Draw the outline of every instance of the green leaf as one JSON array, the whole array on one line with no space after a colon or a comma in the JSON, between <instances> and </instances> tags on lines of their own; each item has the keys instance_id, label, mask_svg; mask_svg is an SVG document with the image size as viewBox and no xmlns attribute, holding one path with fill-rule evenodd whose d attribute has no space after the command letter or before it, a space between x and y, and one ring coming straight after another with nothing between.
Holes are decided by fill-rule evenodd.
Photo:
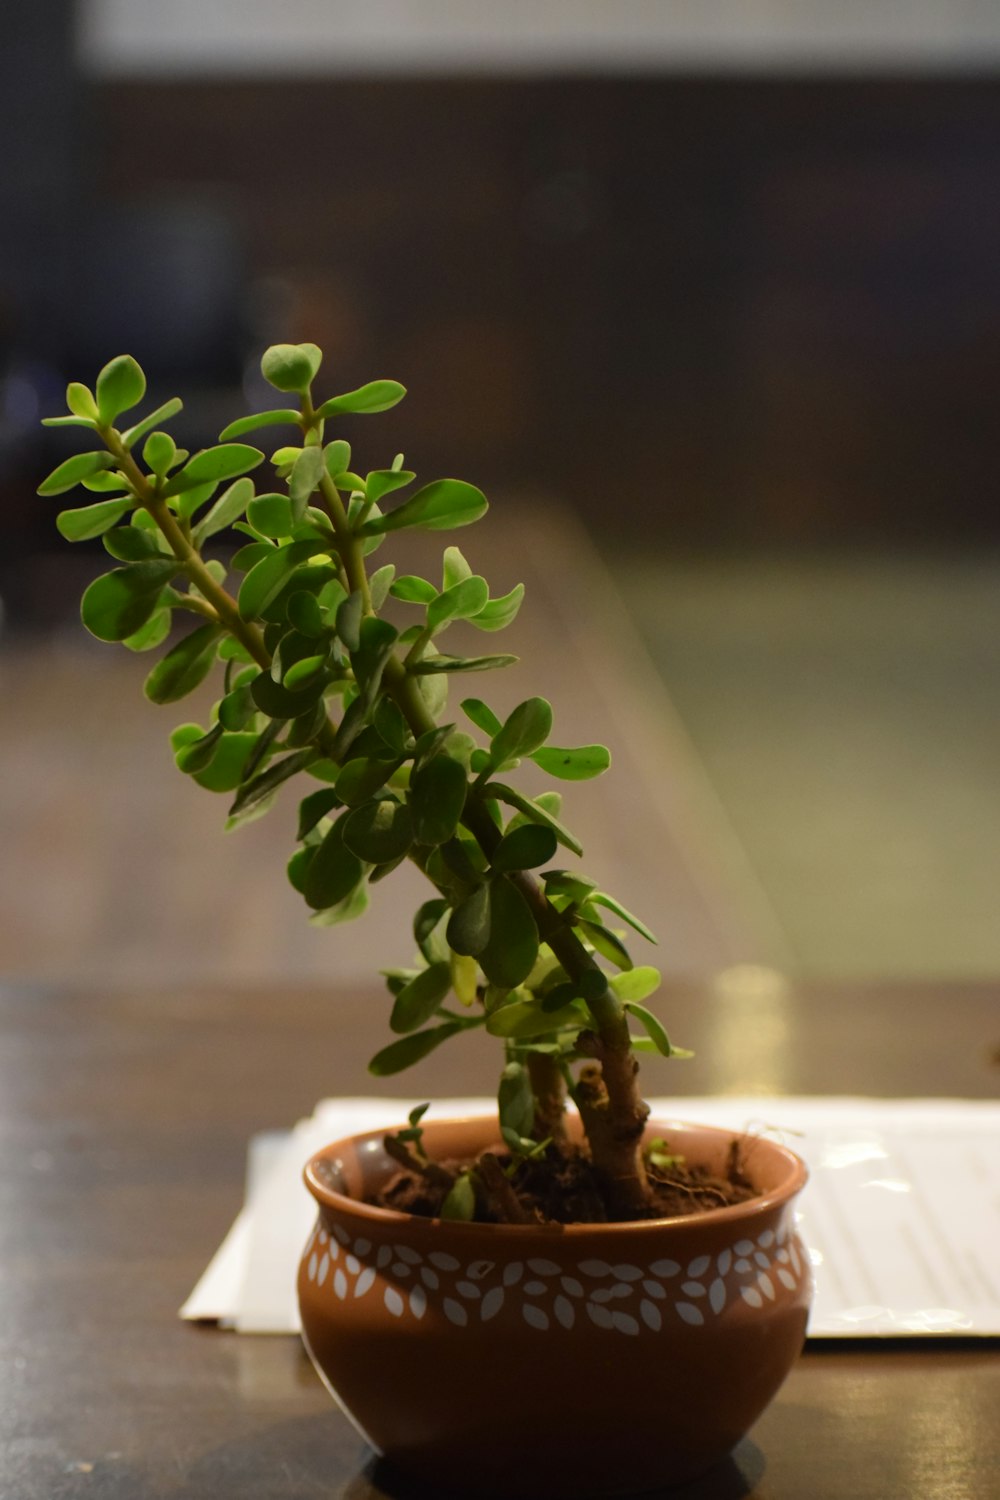
<instances>
[{"instance_id":1,"label":"green leaf","mask_svg":"<svg viewBox=\"0 0 1000 1500\"><path fill-rule=\"evenodd\" d=\"M635 1002L642 1001L657 990L661 983L661 973L655 966L641 965L628 971L611 976L608 982L615 993L622 1001Z\"/></svg>"},{"instance_id":2,"label":"green leaf","mask_svg":"<svg viewBox=\"0 0 1000 1500\"><path fill-rule=\"evenodd\" d=\"M581 1004L574 1002L554 1011L545 1011L534 999L514 1002L493 1011L486 1020L486 1028L489 1034L514 1040L526 1040L552 1034L567 1028L579 1029L588 1024L589 1017Z\"/></svg>"},{"instance_id":3,"label":"green leaf","mask_svg":"<svg viewBox=\"0 0 1000 1500\"><path fill-rule=\"evenodd\" d=\"M300 414L296 409L284 408L258 412L236 420L228 425L220 434L220 441L227 441L241 437L247 433L266 426L279 425L298 425Z\"/></svg>"},{"instance_id":4,"label":"green leaf","mask_svg":"<svg viewBox=\"0 0 1000 1500\"><path fill-rule=\"evenodd\" d=\"M205 734L197 725L180 726L170 738L175 751L175 764L185 774L192 775L204 771L209 767L223 740L223 730L221 725L217 724Z\"/></svg>"},{"instance_id":5,"label":"green leaf","mask_svg":"<svg viewBox=\"0 0 1000 1500\"><path fill-rule=\"evenodd\" d=\"M97 420L99 416L98 407L93 395L87 386L78 382L72 382L67 386L66 395L67 408L77 417L92 422Z\"/></svg>"},{"instance_id":6,"label":"green leaf","mask_svg":"<svg viewBox=\"0 0 1000 1500\"><path fill-rule=\"evenodd\" d=\"M73 488L85 478L109 469L115 464L114 458L106 452L94 451L74 455L64 461L38 486L37 493L42 496L50 496L63 493Z\"/></svg>"},{"instance_id":7,"label":"green leaf","mask_svg":"<svg viewBox=\"0 0 1000 1500\"><path fill-rule=\"evenodd\" d=\"M413 575L403 575L395 580L391 585L389 591L392 596L405 602L424 604L428 604L437 598L438 591L428 581Z\"/></svg>"},{"instance_id":8,"label":"green leaf","mask_svg":"<svg viewBox=\"0 0 1000 1500\"><path fill-rule=\"evenodd\" d=\"M490 902L490 933L488 943L477 956L485 975L492 983L510 987L520 984L530 973L538 956L539 938L535 920L522 893L502 874L492 882Z\"/></svg>"},{"instance_id":9,"label":"green leaf","mask_svg":"<svg viewBox=\"0 0 1000 1500\"><path fill-rule=\"evenodd\" d=\"M506 595L490 600L478 614L471 619L471 623L477 628L486 631L498 631L509 625L518 614L524 595L524 585L518 584Z\"/></svg>"},{"instance_id":10,"label":"green leaf","mask_svg":"<svg viewBox=\"0 0 1000 1500\"><path fill-rule=\"evenodd\" d=\"M261 371L265 379L277 389L285 393L306 393L321 364L322 352L315 344L279 344L269 347L261 357Z\"/></svg>"},{"instance_id":11,"label":"green leaf","mask_svg":"<svg viewBox=\"0 0 1000 1500\"><path fill-rule=\"evenodd\" d=\"M247 573L260 562L269 557L277 550L271 542L253 543L240 548L231 558L231 566L234 572L242 572Z\"/></svg>"},{"instance_id":12,"label":"green leaf","mask_svg":"<svg viewBox=\"0 0 1000 1500\"><path fill-rule=\"evenodd\" d=\"M242 516L248 504L254 497L254 483L248 478L240 478L227 488L217 499L193 532L193 539L196 546L200 547L208 537L221 531L230 526Z\"/></svg>"},{"instance_id":13,"label":"green leaf","mask_svg":"<svg viewBox=\"0 0 1000 1500\"><path fill-rule=\"evenodd\" d=\"M522 1063L512 1062L506 1065L501 1075L498 1091L498 1116L501 1127L511 1130L520 1137L530 1137L535 1124L535 1102L528 1070Z\"/></svg>"},{"instance_id":14,"label":"green leaf","mask_svg":"<svg viewBox=\"0 0 1000 1500\"><path fill-rule=\"evenodd\" d=\"M236 687L224 696L218 707L218 719L225 729L235 732L242 730L252 719L256 711L249 685L245 683Z\"/></svg>"},{"instance_id":15,"label":"green leaf","mask_svg":"<svg viewBox=\"0 0 1000 1500\"><path fill-rule=\"evenodd\" d=\"M159 477L164 476L175 463L177 456L177 447L171 435L165 431L155 430L147 437L143 450L143 460L149 470Z\"/></svg>"},{"instance_id":16,"label":"green leaf","mask_svg":"<svg viewBox=\"0 0 1000 1500\"><path fill-rule=\"evenodd\" d=\"M95 430L95 420L73 415L60 415L41 419L41 425L54 428L73 427L81 427Z\"/></svg>"},{"instance_id":17,"label":"green leaf","mask_svg":"<svg viewBox=\"0 0 1000 1500\"><path fill-rule=\"evenodd\" d=\"M573 781L591 779L606 770L610 764L610 754L606 747L599 745L591 745L571 749L546 746L531 754L531 758L542 770L556 778Z\"/></svg>"},{"instance_id":18,"label":"green leaf","mask_svg":"<svg viewBox=\"0 0 1000 1500\"><path fill-rule=\"evenodd\" d=\"M628 999L625 1003L625 1009L635 1016L641 1023L658 1051L665 1057L674 1056L675 1050L672 1046L665 1028L657 1017L643 1005Z\"/></svg>"},{"instance_id":19,"label":"green leaf","mask_svg":"<svg viewBox=\"0 0 1000 1500\"><path fill-rule=\"evenodd\" d=\"M371 504L376 504L389 494L413 481L416 476L414 472L401 470L376 470L368 473L365 482L365 493L367 501Z\"/></svg>"},{"instance_id":20,"label":"green leaf","mask_svg":"<svg viewBox=\"0 0 1000 1500\"><path fill-rule=\"evenodd\" d=\"M99 639L107 641L120 641L132 635L142 627L158 607L163 586L180 570L176 560L150 561L130 564L103 575L89 585L81 600L81 618L88 631Z\"/></svg>"},{"instance_id":21,"label":"green leaf","mask_svg":"<svg viewBox=\"0 0 1000 1500\"><path fill-rule=\"evenodd\" d=\"M257 618L275 598L299 565L323 549L322 542L305 540L269 550L267 556L256 562L244 579L238 594L238 605L241 616L245 621Z\"/></svg>"},{"instance_id":22,"label":"green leaf","mask_svg":"<svg viewBox=\"0 0 1000 1500\"><path fill-rule=\"evenodd\" d=\"M397 762L370 759L362 756L348 761L339 773L335 784L337 796L348 807L359 807L370 801L385 784L394 771Z\"/></svg>"},{"instance_id":23,"label":"green leaf","mask_svg":"<svg viewBox=\"0 0 1000 1500\"><path fill-rule=\"evenodd\" d=\"M386 620L368 615L361 622L359 634L359 648L352 653L352 666L358 683L362 690L362 700L368 709L372 705L386 665L393 652L399 634Z\"/></svg>"},{"instance_id":24,"label":"green leaf","mask_svg":"<svg viewBox=\"0 0 1000 1500\"><path fill-rule=\"evenodd\" d=\"M206 623L177 643L153 669L144 683L144 693L152 702L163 704L178 701L196 688L207 675L216 659L217 642L223 633L222 626Z\"/></svg>"},{"instance_id":25,"label":"green leaf","mask_svg":"<svg viewBox=\"0 0 1000 1500\"><path fill-rule=\"evenodd\" d=\"M318 755L314 747L307 746L274 762L265 770L242 785L229 811L230 817L240 814L275 792L279 786L306 767Z\"/></svg>"},{"instance_id":26,"label":"green leaf","mask_svg":"<svg viewBox=\"0 0 1000 1500\"><path fill-rule=\"evenodd\" d=\"M313 830L326 814L339 806L340 800L334 787L324 787L306 796L300 803L297 838L301 841Z\"/></svg>"},{"instance_id":27,"label":"green leaf","mask_svg":"<svg viewBox=\"0 0 1000 1500\"><path fill-rule=\"evenodd\" d=\"M637 917L629 911L611 895L594 889L589 895L589 899L593 904L602 906L612 911L652 944L657 945L658 941L649 928Z\"/></svg>"},{"instance_id":28,"label":"green leaf","mask_svg":"<svg viewBox=\"0 0 1000 1500\"><path fill-rule=\"evenodd\" d=\"M508 872L536 868L549 862L556 852L557 838L551 828L540 824L528 823L506 834L501 840L491 857L491 864L495 870Z\"/></svg>"},{"instance_id":29,"label":"green leaf","mask_svg":"<svg viewBox=\"0 0 1000 1500\"><path fill-rule=\"evenodd\" d=\"M432 1017L451 989L451 970L447 960L430 964L406 984L396 997L390 1018L390 1028L399 1035L416 1031Z\"/></svg>"},{"instance_id":30,"label":"green leaf","mask_svg":"<svg viewBox=\"0 0 1000 1500\"><path fill-rule=\"evenodd\" d=\"M389 862L407 853L413 841L413 824L409 808L404 804L386 799L371 801L351 811L344 820L343 835L345 845L367 863L378 864Z\"/></svg>"},{"instance_id":31,"label":"green leaf","mask_svg":"<svg viewBox=\"0 0 1000 1500\"><path fill-rule=\"evenodd\" d=\"M481 700L474 698L469 698L462 701L460 705L466 715L476 727L493 738L501 729L501 722L494 712Z\"/></svg>"},{"instance_id":32,"label":"green leaf","mask_svg":"<svg viewBox=\"0 0 1000 1500\"><path fill-rule=\"evenodd\" d=\"M444 549L442 564L442 589L446 591L472 576L472 569L459 548L453 544Z\"/></svg>"},{"instance_id":33,"label":"green leaf","mask_svg":"<svg viewBox=\"0 0 1000 1500\"><path fill-rule=\"evenodd\" d=\"M302 520L311 496L319 484L324 472L323 450L316 446L304 447L294 463L288 481L289 493L293 518L297 522Z\"/></svg>"},{"instance_id":34,"label":"green leaf","mask_svg":"<svg viewBox=\"0 0 1000 1500\"><path fill-rule=\"evenodd\" d=\"M635 966L624 945L617 935L599 923L578 916L574 923L587 937L597 952L623 970L631 970Z\"/></svg>"},{"instance_id":35,"label":"green leaf","mask_svg":"<svg viewBox=\"0 0 1000 1500\"><path fill-rule=\"evenodd\" d=\"M180 398L172 398L122 434L122 442L126 448L131 448L138 441L170 419L183 409L183 403Z\"/></svg>"},{"instance_id":36,"label":"green leaf","mask_svg":"<svg viewBox=\"0 0 1000 1500\"><path fill-rule=\"evenodd\" d=\"M289 537L294 524L291 501L287 496L277 493L268 493L249 500L246 509L247 520L255 531L268 538L277 539ZM249 479L237 482L250 483Z\"/></svg>"},{"instance_id":37,"label":"green leaf","mask_svg":"<svg viewBox=\"0 0 1000 1500\"><path fill-rule=\"evenodd\" d=\"M491 782L484 788L484 795L502 801L515 808L532 822L543 824L552 829L560 843L578 855L582 855L583 851L582 846L572 833L536 800L530 799L508 785L497 782Z\"/></svg>"},{"instance_id":38,"label":"green leaf","mask_svg":"<svg viewBox=\"0 0 1000 1500\"><path fill-rule=\"evenodd\" d=\"M375 1077L391 1076L419 1062L444 1042L465 1029L462 1021L451 1021L402 1038L378 1052L368 1065L368 1071Z\"/></svg>"},{"instance_id":39,"label":"green leaf","mask_svg":"<svg viewBox=\"0 0 1000 1500\"><path fill-rule=\"evenodd\" d=\"M373 609L378 611L384 603L395 574L395 564L386 564L371 575L369 582L370 595Z\"/></svg>"},{"instance_id":40,"label":"green leaf","mask_svg":"<svg viewBox=\"0 0 1000 1500\"><path fill-rule=\"evenodd\" d=\"M418 842L427 845L442 845L455 834L465 805L467 782L465 767L460 762L444 754L438 754L420 766L411 777L408 800L413 818L414 833Z\"/></svg>"},{"instance_id":41,"label":"green leaf","mask_svg":"<svg viewBox=\"0 0 1000 1500\"><path fill-rule=\"evenodd\" d=\"M425 486L395 510L385 515L371 516L361 529L362 535L372 535L412 527L419 527L426 530L455 529L475 522L487 511L488 503L481 491L466 482L452 479L442 479Z\"/></svg>"},{"instance_id":42,"label":"green leaf","mask_svg":"<svg viewBox=\"0 0 1000 1500\"><path fill-rule=\"evenodd\" d=\"M185 465L166 485L163 493L169 497L210 482L219 482L239 476L256 467L265 458L262 451L244 444L230 443L203 450L190 459Z\"/></svg>"},{"instance_id":43,"label":"green leaf","mask_svg":"<svg viewBox=\"0 0 1000 1500\"><path fill-rule=\"evenodd\" d=\"M100 422L104 427L112 426L119 415L135 406L144 396L146 389L145 375L135 359L128 355L122 355L113 359L103 367L97 378L96 387L96 398Z\"/></svg>"},{"instance_id":44,"label":"green leaf","mask_svg":"<svg viewBox=\"0 0 1000 1500\"><path fill-rule=\"evenodd\" d=\"M551 729L552 721L552 706L543 698L535 697L524 701L515 708L492 738L490 748L491 761L498 769L537 750L545 741Z\"/></svg>"},{"instance_id":45,"label":"green leaf","mask_svg":"<svg viewBox=\"0 0 1000 1500\"><path fill-rule=\"evenodd\" d=\"M153 649L161 644L169 634L171 623L170 609L165 608L156 611L144 625L123 640L122 644L129 650L138 653Z\"/></svg>"},{"instance_id":46,"label":"green leaf","mask_svg":"<svg viewBox=\"0 0 1000 1500\"><path fill-rule=\"evenodd\" d=\"M305 590L301 590L292 594L288 600L286 613L289 623L303 635L316 639L324 633L325 624L321 605L315 595Z\"/></svg>"},{"instance_id":47,"label":"green leaf","mask_svg":"<svg viewBox=\"0 0 1000 1500\"><path fill-rule=\"evenodd\" d=\"M363 915L369 905L369 893L366 883L361 883L347 897L332 907L314 913L309 917L310 926L327 927L338 925L354 920Z\"/></svg>"},{"instance_id":48,"label":"green leaf","mask_svg":"<svg viewBox=\"0 0 1000 1500\"><path fill-rule=\"evenodd\" d=\"M409 729L402 712L392 700L384 696L378 700L373 717L373 725L388 748L401 756L406 748L409 736Z\"/></svg>"},{"instance_id":49,"label":"green leaf","mask_svg":"<svg viewBox=\"0 0 1000 1500\"><path fill-rule=\"evenodd\" d=\"M324 909L335 905L348 896L363 878L364 868L359 858L345 845L343 837L345 816L340 816L319 845L306 873L303 893L308 904L317 909Z\"/></svg>"},{"instance_id":50,"label":"green leaf","mask_svg":"<svg viewBox=\"0 0 1000 1500\"><path fill-rule=\"evenodd\" d=\"M66 540L73 542L92 539L105 533L132 508L131 500L108 500L84 507L61 512L56 519L57 528Z\"/></svg>"},{"instance_id":51,"label":"green leaf","mask_svg":"<svg viewBox=\"0 0 1000 1500\"><path fill-rule=\"evenodd\" d=\"M282 684L291 692L303 691L326 675L327 657L325 652L300 659L292 664L285 673Z\"/></svg>"},{"instance_id":52,"label":"green leaf","mask_svg":"<svg viewBox=\"0 0 1000 1500\"><path fill-rule=\"evenodd\" d=\"M587 900L596 888L596 883L586 877L562 870L553 870L544 873L542 877L545 884L547 896L552 897L564 896L578 904Z\"/></svg>"},{"instance_id":53,"label":"green leaf","mask_svg":"<svg viewBox=\"0 0 1000 1500\"><path fill-rule=\"evenodd\" d=\"M448 923L446 935L449 945L454 952L465 956L478 957L488 945L491 931L491 886L485 882L476 886L472 893L454 909Z\"/></svg>"},{"instance_id":54,"label":"green leaf","mask_svg":"<svg viewBox=\"0 0 1000 1500\"><path fill-rule=\"evenodd\" d=\"M338 439L326 444L323 450L325 463L328 473L335 481L349 469L351 458L351 445L343 439Z\"/></svg>"},{"instance_id":55,"label":"green leaf","mask_svg":"<svg viewBox=\"0 0 1000 1500\"><path fill-rule=\"evenodd\" d=\"M447 958L447 950L436 930L449 907L447 898L435 898L423 903L415 914L413 921L413 930L414 938L425 960L430 964Z\"/></svg>"},{"instance_id":56,"label":"green leaf","mask_svg":"<svg viewBox=\"0 0 1000 1500\"><path fill-rule=\"evenodd\" d=\"M427 623L435 632L453 619L466 619L478 613L488 599L488 586L484 577L472 576L457 583L440 594L427 606Z\"/></svg>"},{"instance_id":57,"label":"green leaf","mask_svg":"<svg viewBox=\"0 0 1000 1500\"><path fill-rule=\"evenodd\" d=\"M194 770L194 780L206 790L221 794L233 792L242 780L245 769L260 737L253 733L222 733L209 765Z\"/></svg>"},{"instance_id":58,"label":"green leaf","mask_svg":"<svg viewBox=\"0 0 1000 1500\"><path fill-rule=\"evenodd\" d=\"M442 1220L454 1222L473 1222L476 1211L476 1198L471 1171L465 1170L458 1175L442 1202L440 1216Z\"/></svg>"},{"instance_id":59,"label":"green leaf","mask_svg":"<svg viewBox=\"0 0 1000 1500\"><path fill-rule=\"evenodd\" d=\"M81 482L83 487L93 493L123 498L126 492L131 496L131 490L128 482L120 472L113 469L101 470L94 474L85 476ZM154 528L156 524L146 511L139 511L137 515L147 517L146 524Z\"/></svg>"},{"instance_id":60,"label":"green leaf","mask_svg":"<svg viewBox=\"0 0 1000 1500\"><path fill-rule=\"evenodd\" d=\"M334 415L347 413L372 414L389 409L402 400L406 393L405 388L397 382L383 379L370 382L352 391L327 400L317 410L317 416L324 419Z\"/></svg>"},{"instance_id":61,"label":"green leaf","mask_svg":"<svg viewBox=\"0 0 1000 1500\"><path fill-rule=\"evenodd\" d=\"M213 480L187 489L180 495L174 498L172 505L181 521L189 521L194 515L207 501L211 499L217 487L218 481Z\"/></svg>"},{"instance_id":62,"label":"green leaf","mask_svg":"<svg viewBox=\"0 0 1000 1500\"><path fill-rule=\"evenodd\" d=\"M357 652L360 648L360 631L363 614L363 600L360 590L354 590L340 605L336 613L336 629L338 635L350 652Z\"/></svg>"},{"instance_id":63,"label":"green leaf","mask_svg":"<svg viewBox=\"0 0 1000 1500\"><path fill-rule=\"evenodd\" d=\"M505 654L468 658L453 656L442 653L434 656L428 656L419 661L409 669L413 675L419 676L438 675L455 672L490 670L516 664L519 658L513 655Z\"/></svg>"}]
</instances>

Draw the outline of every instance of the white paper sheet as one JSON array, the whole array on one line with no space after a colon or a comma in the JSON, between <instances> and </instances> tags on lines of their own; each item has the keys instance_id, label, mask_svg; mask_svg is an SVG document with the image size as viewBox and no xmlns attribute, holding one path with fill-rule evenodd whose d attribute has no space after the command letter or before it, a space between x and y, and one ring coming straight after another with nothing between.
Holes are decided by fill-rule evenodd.
<instances>
[{"instance_id":1,"label":"white paper sheet","mask_svg":"<svg viewBox=\"0 0 1000 1500\"><path fill-rule=\"evenodd\" d=\"M801 1200L801 1227L815 1266L816 1296L809 1331L812 1338L948 1334L1000 1336L1000 1104L976 1101L827 1098L691 1098L652 1102L656 1119L685 1118L782 1137L807 1160L812 1178ZM182 1318L215 1320L244 1332L296 1332L295 1279L300 1251L312 1226L315 1208L301 1181L302 1165L315 1150L341 1135L402 1124L414 1101L325 1100L291 1132L255 1137L248 1153L247 1203L181 1312ZM491 1100L437 1101L435 1116L491 1112Z\"/></svg>"}]
</instances>

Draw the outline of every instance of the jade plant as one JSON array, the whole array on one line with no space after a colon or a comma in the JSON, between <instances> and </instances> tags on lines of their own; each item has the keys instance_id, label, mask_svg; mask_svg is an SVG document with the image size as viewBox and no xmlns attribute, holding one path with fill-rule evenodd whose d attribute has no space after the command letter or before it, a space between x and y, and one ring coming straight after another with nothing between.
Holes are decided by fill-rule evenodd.
<instances>
[{"instance_id":1,"label":"jade plant","mask_svg":"<svg viewBox=\"0 0 1000 1500\"><path fill-rule=\"evenodd\" d=\"M527 760L558 781L584 781L607 769L609 752L598 744L569 749L550 743L553 710L543 697L530 697L502 719L477 695L460 699L460 717L446 707L450 688L517 660L509 654L456 655L440 649L448 628L460 620L491 636L515 619L524 587L495 596L455 544L444 547L439 579L422 578L372 560L389 537L408 528L447 532L475 523L488 510L484 494L470 483L442 478L418 488L400 453L385 467L356 472L347 440L329 434L341 416L384 412L405 396L401 384L382 379L325 399L313 394L323 355L312 343L268 348L262 374L289 404L238 418L221 433L219 444L190 455L165 429L183 406L176 398L125 424L146 396L145 374L130 355L110 360L92 390L76 382L67 387L68 415L46 418L48 425L81 428L90 446L59 465L38 490L52 497L82 486L94 499L57 516L61 535L73 542L99 538L117 565L90 584L82 598L82 622L95 637L142 652L165 648L144 683L154 704L177 703L218 670L222 688L207 725L184 722L171 736L176 765L204 788L231 797L227 828L261 816L293 778L303 790L288 877L322 926L361 916L371 887L411 860L429 881L428 895L412 918L415 964L388 971L390 1041L369 1063L378 1077L407 1069L454 1036L477 1028L497 1039L503 1061L497 1100L506 1153L455 1174L426 1161L419 1110L391 1143L394 1154L418 1175L442 1176L447 1216L519 1217L509 1184L519 1170L564 1147L567 1097L579 1111L604 1214L623 1221L654 1213L651 1176L671 1162L641 1148L648 1110L639 1093L637 1051L684 1056L643 1002L660 982L656 968L635 965L622 938L626 926L655 942L645 925L572 863L583 849L562 820L558 791L530 794L515 785L518 764ZM287 440L269 457L242 439L268 427L287 428Z\"/></svg>"}]
</instances>

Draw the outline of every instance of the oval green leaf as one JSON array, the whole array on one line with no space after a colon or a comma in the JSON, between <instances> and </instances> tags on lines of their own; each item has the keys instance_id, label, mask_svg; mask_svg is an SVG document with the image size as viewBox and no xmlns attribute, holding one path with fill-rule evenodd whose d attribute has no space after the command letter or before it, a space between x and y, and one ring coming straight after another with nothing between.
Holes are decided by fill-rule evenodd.
<instances>
[{"instance_id":1,"label":"oval green leaf","mask_svg":"<svg viewBox=\"0 0 1000 1500\"><path fill-rule=\"evenodd\" d=\"M555 778L572 781L587 780L602 774L610 766L610 752L603 745L590 745L570 749L546 746L532 753L531 758L538 767Z\"/></svg>"},{"instance_id":2,"label":"oval green leaf","mask_svg":"<svg viewBox=\"0 0 1000 1500\"><path fill-rule=\"evenodd\" d=\"M56 519L57 528L66 540L73 542L87 540L102 535L107 531L131 509L132 501L128 500L110 500L79 508L61 512Z\"/></svg>"},{"instance_id":3,"label":"oval green leaf","mask_svg":"<svg viewBox=\"0 0 1000 1500\"><path fill-rule=\"evenodd\" d=\"M446 960L430 964L404 986L396 997L390 1017L390 1028L398 1034L407 1034L416 1031L432 1017L451 989L451 974L450 965Z\"/></svg>"},{"instance_id":4,"label":"oval green leaf","mask_svg":"<svg viewBox=\"0 0 1000 1500\"><path fill-rule=\"evenodd\" d=\"M114 457L106 452L94 451L74 455L56 467L38 487L37 493L42 496L50 496L63 493L73 488L84 479L114 466L115 462Z\"/></svg>"},{"instance_id":5,"label":"oval green leaf","mask_svg":"<svg viewBox=\"0 0 1000 1500\"><path fill-rule=\"evenodd\" d=\"M440 753L422 765L412 776L408 796L417 842L428 845L443 844L454 835L464 809L467 787L466 769L460 762Z\"/></svg>"},{"instance_id":6,"label":"oval green leaf","mask_svg":"<svg viewBox=\"0 0 1000 1500\"><path fill-rule=\"evenodd\" d=\"M442 479L425 486L395 510L384 515L372 516L361 529L363 535L373 535L416 526L426 530L455 529L471 524L484 515L488 508L488 502L480 490L466 482L452 479Z\"/></svg>"},{"instance_id":7,"label":"oval green leaf","mask_svg":"<svg viewBox=\"0 0 1000 1500\"><path fill-rule=\"evenodd\" d=\"M490 934L486 945L477 956L487 978L494 984L510 987L520 984L531 971L538 956L539 938L535 920L522 893L502 874L491 885L490 908Z\"/></svg>"},{"instance_id":8,"label":"oval green leaf","mask_svg":"<svg viewBox=\"0 0 1000 1500\"><path fill-rule=\"evenodd\" d=\"M556 836L551 828L541 824L527 823L504 835L491 857L491 864L495 870L508 872L533 869L549 862L555 854L558 844Z\"/></svg>"},{"instance_id":9,"label":"oval green leaf","mask_svg":"<svg viewBox=\"0 0 1000 1500\"><path fill-rule=\"evenodd\" d=\"M317 909L324 909L335 905L348 896L363 878L364 868L359 858L345 846L343 836L345 819L342 815L327 833L318 847L305 875L303 894L309 905Z\"/></svg>"},{"instance_id":10,"label":"oval green leaf","mask_svg":"<svg viewBox=\"0 0 1000 1500\"><path fill-rule=\"evenodd\" d=\"M221 626L206 624L199 627L173 647L153 669L146 679L144 686L145 695L153 702L163 704L180 700L192 691L204 680L216 659L218 642L223 632Z\"/></svg>"},{"instance_id":11,"label":"oval green leaf","mask_svg":"<svg viewBox=\"0 0 1000 1500\"><path fill-rule=\"evenodd\" d=\"M382 379L369 382L361 387L328 400L318 408L317 415L324 419L333 415L350 413L363 414L373 414L389 409L402 400L406 393L405 387L393 380Z\"/></svg>"},{"instance_id":12,"label":"oval green leaf","mask_svg":"<svg viewBox=\"0 0 1000 1500\"><path fill-rule=\"evenodd\" d=\"M98 375L96 385L96 397L100 423L104 426L112 426L119 415L137 404L146 392L146 381L144 373L135 359L128 355L121 355L108 362Z\"/></svg>"},{"instance_id":13,"label":"oval green leaf","mask_svg":"<svg viewBox=\"0 0 1000 1500\"><path fill-rule=\"evenodd\" d=\"M407 805L386 799L366 803L350 812L344 820L343 836L345 845L360 858L371 864L380 864L390 862L407 853L413 842L413 821Z\"/></svg>"},{"instance_id":14,"label":"oval green leaf","mask_svg":"<svg viewBox=\"0 0 1000 1500\"><path fill-rule=\"evenodd\" d=\"M300 414L296 409L286 408L284 409L273 409L252 414L236 420L227 426L219 435L222 442L231 440L263 427L275 425L298 425Z\"/></svg>"},{"instance_id":15,"label":"oval green leaf","mask_svg":"<svg viewBox=\"0 0 1000 1500\"><path fill-rule=\"evenodd\" d=\"M81 600L81 618L89 632L104 641L121 641L138 631L157 609L162 589L179 570L179 564L174 560L152 560L131 564L103 575L90 584Z\"/></svg>"},{"instance_id":16,"label":"oval green leaf","mask_svg":"<svg viewBox=\"0 0 1000 1500\"><path fill-rule=\"evenodd\" d=\"M444 1042L464 1029L462 1022L452 1021L415 1033L389 1045L374 1056L368 1066L368 1071L375 1077L390 1076L418 1063Z\"/></svg>"}]
</instances>

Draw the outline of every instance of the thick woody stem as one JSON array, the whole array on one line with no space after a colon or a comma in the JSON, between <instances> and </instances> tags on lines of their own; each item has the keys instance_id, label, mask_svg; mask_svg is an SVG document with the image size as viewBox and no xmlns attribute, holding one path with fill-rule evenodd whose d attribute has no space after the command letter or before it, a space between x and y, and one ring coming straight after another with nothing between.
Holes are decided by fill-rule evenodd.
<instances>
[{"instance_id":1,"label":"thick woody stem","mask_svg":"<svg viewBox=\"0 0 1000 1500\"><path fill-rule=\"evenodd\" d=\"M537 1140L564 1141L566 1136L565 1120L566 1100L565 1080L558 1062L551 1056L542 1052L529 1051L526 1056L526 1064L535 1101L535 1114L534 1135Z\"/></svg>"},{"instance_id":2,"label":"thick woody stem","mask_svg":"<svg viewBox=\"0 0 1000 1500\"><path fill-rule=\"evenodd\" d=\"M640 1218L649 1212L650 1190L641 1147L642 1137L649 1111L636 1087L637 1061L632 1053L606 1047L602 1038L593 1033L584 1033L577 1044L580 1051L597 1059L583 1068L575 1090L575 1098L590 1146L593 1164L602 1181L612 1215L619 1219Z\"/></svg>"}]
</instances>

